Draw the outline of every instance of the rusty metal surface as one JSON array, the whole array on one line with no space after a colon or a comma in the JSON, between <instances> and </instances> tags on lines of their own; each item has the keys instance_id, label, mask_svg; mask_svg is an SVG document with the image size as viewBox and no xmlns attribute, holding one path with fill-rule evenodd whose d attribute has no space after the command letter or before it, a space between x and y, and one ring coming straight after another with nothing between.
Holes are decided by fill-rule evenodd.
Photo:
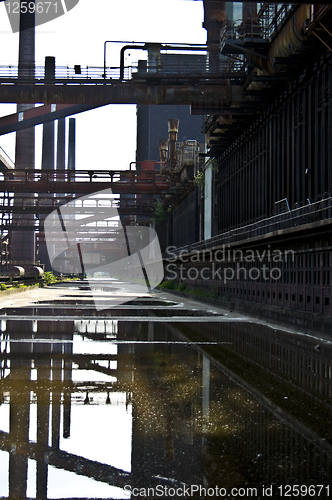
<instances>
[{"instance_id":1,"label":"rusty metal surface","mask_svg":"<svg viewBox=\"0 0 332 500\"><path fill-rule=\"evenodd\" d=\"M46 84L40 81L33 83L20 83L15 79L0 79L0 103L33 103L56 104L93 104L98 105L113 104L190 104L196 102L220 103L224 105L231 105L231 93L236 95L241 93L239 86L236 93L233 86L232 93L230 82L221 78L219 82L211 84L204 84L199 82L190 82L186 81L174 83L164 83L157 80L153 83L121 82L103 83L99 80L89 80L77 82L70 80L61 80L54 84Z\"/></svg>"},{"instance_id":2,"label":"rusty metal surface","mask_svg":"<svg viewBox=\"0 0 332 500\"><path fill-rule=\"evenodd\" d=\"M12 202L13 196L0 198L0 213L4 213L8 214L13 213L19 213L23 218L25 214L48 214L52 211L71 201L76 200L77 206L79 203L79 199L72 195L57 196L56 198L45 195L41 195L37 197L27 199L25 195L21 194L17 194L15 197L15 206ZM133 199L125 198L117 198L109 200L110 204L109 208L116 208L120 215L141 215L150 214L155 209L154 204L155 202L154 197L141 197ZM87 213L88 207L76 206L76 214Z\"/></svg>"},{"instance_id":3,"label":"rusty metal surface","mask_svg":"<svg viewBox=\"0 0 332 500\"><path fill-rule=\"evenodd\" d=\"M83 112L98 107L97 105L70 105L58 104L53 112L51 103L46 105L23 111L23 119L20 118L18 113L6 116L0 118L0 135L2 135L16 131L25 129L40 124L51 122L65 117Z\"/></svg>"},{"instance_id":4,"label":"rusty metal surface","mask_svg":"<svg viewBox=\"0 0 332 500\"><path fill-rule=\"evenodd\" d=\"M305 29L307 23L310 18L310 5L300 5L290 17L283 28L276 36L272 43L268 54L266 71L270 74L275 74L275 57L288 57L297 51L300 51L303 43L306 38Z\"/></svg>"},{"instance_id":5,"label":"rusty metal surface","mask_svg":"<svg viewBox=\"0 0 332 500\"><path fill-rule=\"evenodd\" d=\"M86 193L91 193L105 189L112 189L113 193L121 194L126 193L132 194L141 193L159 193L171 189L172 183L169 177L153 171L146 172L142 171L90 171L86 170L82 171L40 171L28 170L18 170L5 172L0 174L0 191L7 191L17 193L73 193L77 194Z\"/></svg>"}]
</instances>

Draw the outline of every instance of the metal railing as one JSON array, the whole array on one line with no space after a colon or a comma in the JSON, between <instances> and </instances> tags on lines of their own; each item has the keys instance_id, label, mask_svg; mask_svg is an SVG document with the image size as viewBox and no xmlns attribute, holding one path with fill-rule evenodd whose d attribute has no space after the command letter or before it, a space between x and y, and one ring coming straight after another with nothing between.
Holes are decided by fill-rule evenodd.
<instances>
[{"instance_id":1,"label":"metal railing","mask_svg":"<svg viewBox=\"0 0 332 500\"><path fill-rule=\"evenodd\" d=\"M120 67L106 67L106 77L104 74L104 67L89 66L69 65L67 66L56 66L55 73L55 80L66 80L71 79L76 81L89 79L94 80L105 80L105 78L118 80L120 77ZM4 65L0 65L0 79L13 78L18 78L18 66L10 65L6 66ZM45 76L45 70L43 65L37 65L34 72L36 80L44 80ZM129 66L125 68L124 80L130 80L132 77L133 66ZM137 67L135 66L133 71L137 71Z\"/></svg>"},{"instance_id":2,"label":"metal railing","mask_svg":"<svg viewBox=\"0 0 332 500\"><path fill-rule=\"evenodd\" d=\"M66 182L70 183L85 182L103 182L116 183L114 182L125 183L146 183L165 182L169 181L169 176L155 171L151 171L121 170L116 171L96 170L42 170L26 169L24 170L11 170L4 172L0 172L0 182L7 181L16 184L25 184L29 182L36 182L40 181L49 182Z\"/></svg>"},{"instance_id":3,"label":"metal railing","mask_svg":"<svg viewBox=\"0 0 332 500\"><path fill-rule=\"evenodd\" d=\"M263 219L253 223L226 231L209 239L186 245L177 248L174 252L178 254L184 251L199 251L205 249L221 246L225 244L231 244L267 235L282 230L297 228L312 223L318 223L332 219L332 197L330 197L292 210L288 212Z\"/></svg>"},{"instance_id":4,"label":"metal railing","mask_svg":"<svg viewBox=\"0 0 332 500\"><path fill-rule=\"evenodd\" d=\"M244 23L242 19L234 20L227 20L224 27L221 31L220 38L221 50L228 41L236 41L255 40L259 39L269 41L277 31L288 15L293 9L292 5L282 4L283 3L273 4L265 2L259 2L259 10L255 18L247 18Z\"/></svg>"},{"instance_id":5,"label":"metal railing","mask_svg":"<svg viewBox=\"0 0 332 500\"><path fill-rule=\"evenodd\" d=\"M193 77L200 78L198 77L222 78L231 74L244 71L244 61L240 59L220 58L219 71L211 73L206 54L195 57L191 54L179 54L178 58L174 57L174 54L165 52L161 54L160 60L154 68L149 67L146 60L132 62L128 65L122 67L112 66L99 67L95 66L71 65L56 66L55 71L55 81L67 80L71 80L76 83L88 80L99 80L104 83L108 83L113 80L127 81L132 79L147 78L154 78L155 76L184 78ZM28 66L26 70L27 77L24 77L24 71L21 71L20 81L31 81L31 72L34 76L34 80L41 81L45 81L45 70L44 65L39 63L35 67L33 72ZM4 84L7 80L18 79L18 65L0 65L0 79ZM52 83L52 80L46 81L48 83Z\"/></svg>"}]
</instances>

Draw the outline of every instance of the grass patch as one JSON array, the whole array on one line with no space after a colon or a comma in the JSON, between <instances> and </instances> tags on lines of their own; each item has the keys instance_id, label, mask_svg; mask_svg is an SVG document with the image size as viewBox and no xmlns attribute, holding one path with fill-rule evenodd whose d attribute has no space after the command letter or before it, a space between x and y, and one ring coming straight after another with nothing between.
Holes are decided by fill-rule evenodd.
<instances>
[{"instance_id":1,"label":"grass patch","mask_svg":"<svg viewBox=\"0 0 332 500\"><path fill-rule=\"evenodd\" d=\"M180 284L179 284L172 280L168 280L159 285L162 288L186 293L197 296L210 298L217 299L218 297L218 291L217 287L214 287L212 291L208 291L200 289L201 288L188 289L187 285L188 284L184 282Z\"/></svg>"}]
</instances>

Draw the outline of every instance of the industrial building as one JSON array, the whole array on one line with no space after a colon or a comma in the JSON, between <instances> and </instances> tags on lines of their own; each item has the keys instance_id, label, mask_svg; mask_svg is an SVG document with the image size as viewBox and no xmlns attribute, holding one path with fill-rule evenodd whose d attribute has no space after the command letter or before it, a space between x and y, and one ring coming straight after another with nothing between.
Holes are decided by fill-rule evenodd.
<instances>
[{"instance_id":1,"label":"industrial building","mask_svg":"<svg viewBox=\"0 0 332 500\"><path fill-rule=\"evenodd\" d=\"M118 49L118 66L90 67L58 67L54 55L47 56L44 68L35 67L35 27L41 21L30 12L20 15L20 39L19 64L0 76L0 102L17 104L17 113L0 118L0 135L17 132L15 165L0 148L1 275L7 278L37 277L52 267L44 240L49 214L57 214L54 245L67 239L68 247L54 259L58 273L85 275L82 261L97 267L112 256L116 265L126 260L146 278L148 265L158 260L151 249L142 257L151 230L157 232L164 262L164 285L152 291L146 287L141 295L127 285L125 276L94 276L23 291L1 291L0 336L0 497L9 499L86 498L239 498L330 498L332 473L331 256L332 187L331 183L332 9L331 3L269 2L203 0L206 44L125 42ZM75 115L108 104L137 104L137 152L127 170L99 169L96 164L83 171L76 162ZM71 223L98 214L80 241L69 247ZM41 169L35 167L34 126L43 124L43 147ZM128 50L146 57L127 64ZM70 10L79 2L66 0L61 4ZM79 257L70 268L72 248ZM82 259L82 247L91 259ZM131 240L137 229L141 238ZM140 254L139 262L129 258Z\"/></svg>"},{"instance_id":2,"label":"industrial building","mask_svg":"<svg viewBox=\"0 0 332 500\"><path fill-rule=\"evenodd\" d=\"M199 289L244 310L259 313L265 309L270 317L281 313L295 323L305 324L320 316L328 318L331 313L331 235L330 231L331 203L331 145L330 141L331 113L331 9L330 5L243 3L242 22L227 18L225 2L205 2L205 26L208 33L209 63L217 74L225 76L228 87L223 100L191 104L191 113L203 115L208 159L201 168L200 184L173 208L159 228L160 239L164 237L164 248L172 247L172 263L175 253L181 256L171 269L170 277L187 285L188 289Z\"/></svg>"},{"instance_id":3,"label":"industrial building","mask_svg":"<svg viewBox=\"0 0 332 500\"><path fill-rule=\"evenodd\" d=\"M118 69L105 67L102 76L88 77L80 66L74 66L66 77L57 71L54 57L46 57L44 75L37 75L34 66L34 15L22 15L20 51L17 76L9 76L1 80L0 98L2 102L18 102L17 114L1 118L0 133L17 130L16 161L15 169L3 162L0 182L2 219L2 272L16 266L26 273L49 265L43 237L43 220L49 211L78 196L109 187L119 195L116 205L126 223L148 223L153 219L156 200L164 206L165 218L155 222L167 264L169 248L182 258L171 269L171 278L189 290L198 289L236 307L256 312L264 308L272 314L282 312L294 321L312 321L319 316L323 324L331 314L331 157L331 9L330 4L245 2L241 4L214 0L205 0L203 25L207 32L207 43L202 45L135 43L121 47ZM58 166L49 162L51 145L54 141L54 122L74 113L82 112L107 103L136 103L139 128L135 168L127 173L74 170L74 145L71 149L71 167L64 171L64 131L59 125ZM161 137L164 149L156 159L158 126L166 127L166 113L172 113L167 119L180 120L176 128L183 137L169 140L169 155L165 149L166 137ZM44 152L42 173L34 169L33 126L44 122ZM147 60L138 60L136 67L126 67L125 56L128 49L147 53ZM31 102L44 102L44 107L32 108ZM194 259L195 270L188 273Z\"/></svg>"}]
</instances>

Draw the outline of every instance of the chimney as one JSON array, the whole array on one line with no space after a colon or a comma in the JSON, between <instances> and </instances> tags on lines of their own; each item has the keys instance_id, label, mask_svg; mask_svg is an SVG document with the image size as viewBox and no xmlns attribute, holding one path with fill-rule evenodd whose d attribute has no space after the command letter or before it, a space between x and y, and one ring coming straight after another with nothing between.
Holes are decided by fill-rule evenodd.
<instances>
[{"instance_id":1,"label":"chimney","mask_svg":"<svg viewBox=\"0 0 332 500\"><path fill-rule=\"evenodd\" d=\"M42 150L42 169L54 170L54 121L43 124ZM45 59L45 81L55 81L55 57L46 56Z\"/></svg>"}]
</instances>

